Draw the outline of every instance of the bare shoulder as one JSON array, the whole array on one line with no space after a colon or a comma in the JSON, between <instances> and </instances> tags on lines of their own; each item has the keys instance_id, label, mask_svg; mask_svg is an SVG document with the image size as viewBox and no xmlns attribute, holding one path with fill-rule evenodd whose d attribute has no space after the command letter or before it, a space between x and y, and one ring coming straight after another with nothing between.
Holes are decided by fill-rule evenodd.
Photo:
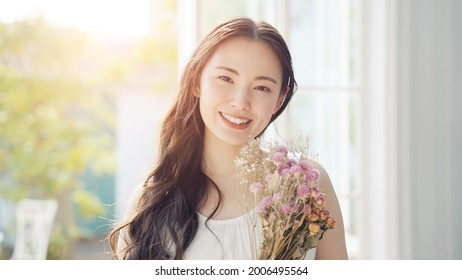
<instances>
[{"instance_id":1,"label":"bare shoulder","mask_svg":"<svg viewBox=\"0 0 462 280\"><path fill-rule=\"evenodd\" d=\"M316 259L348 259L345 240L345 232L342 214L336 193L329 176L327 172L323 166L317 162L314 163L320 173L319 186L320 191L324 193L325 197L325 208L329 211L330 215L335 221L335 225L334 229L327 230L324 234L323 238L318 242L316 253Z\"/></svg>"},{"instance_id":2,"label":"bare shoulder","mask_svg":"<svg viewBox=\"0 0 462 280\"><path fill-rule=\"evenodd\" d=\"M130 196L125 212L124 216L124 220L125 220L130 217L135 213L138 203L143 193L143 184L139 184L139 185L135 187L135 188Z\"/></svg>"}]
</instances>

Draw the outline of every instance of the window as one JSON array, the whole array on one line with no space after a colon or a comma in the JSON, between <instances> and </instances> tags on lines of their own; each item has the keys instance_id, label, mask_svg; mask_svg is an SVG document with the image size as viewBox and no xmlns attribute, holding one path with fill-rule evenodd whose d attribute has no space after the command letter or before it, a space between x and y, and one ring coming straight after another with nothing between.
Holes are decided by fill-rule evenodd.
<instances>
[{"instance_id":1,"label":"window","mask_svg":"<svg viewBox=\"0 0 462 280\"><path fill-rule=\"evenodd\" d=\"M319 155L319 160L329 173L340 202L345 225L347 246L350 258L359 258L359 209L361 194L357 178L358 169L357 144L358 123L357 106L359 95L360 78L359 35L359 2L354 0L346 1L320 1L315 0L309 1L293 0L287 2L289 6L287 10L288 19L286 29L289 46L292 52L296 77L299 87L298 91L288 112L286 129L285 134L294 137L301 133L310 137L311 141L311 151Z\"/></svg>"}]
</instances>

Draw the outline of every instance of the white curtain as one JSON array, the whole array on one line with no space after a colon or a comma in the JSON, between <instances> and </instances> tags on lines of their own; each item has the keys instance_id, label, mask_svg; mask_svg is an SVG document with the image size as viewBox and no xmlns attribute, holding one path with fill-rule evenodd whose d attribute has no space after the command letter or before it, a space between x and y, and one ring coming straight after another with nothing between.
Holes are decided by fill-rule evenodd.
<instances>
[{"instance_id":1,"label":"white curtain","mask_svg":"<svg viewBox=\"0 0 462 280\"><path fill-rule=\"evenodd\" d=\"M370 153L363 156L363 163L368 164L370 173L363 174L365 186L370 189L365 207L372 210L365 215L364 234L368 242L364 254L366 258L435 259L462 259L462 221L461 217L462 181L461 170L462 144L462 81L462 53L461 18L462 2L457 0L425 0L385 1L363 1L366 24L370 24L365 30L365 79L365 91L371 91L364 107L365 144ZM384 8L377 15L378 8ZM375 130L380 134L371 134Z\"/></svg>"}]
</instances>

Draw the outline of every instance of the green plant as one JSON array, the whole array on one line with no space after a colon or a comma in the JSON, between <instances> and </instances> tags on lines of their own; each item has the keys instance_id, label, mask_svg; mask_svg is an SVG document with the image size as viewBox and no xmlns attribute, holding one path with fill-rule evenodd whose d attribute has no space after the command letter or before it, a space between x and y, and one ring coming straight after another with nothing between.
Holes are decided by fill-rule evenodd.
<instances>
[{"instance_id":1,"label":"green plant","mask_svg":"<svg viewBox=\"0 0 462 280\"><path fill-rule=\"evenodd\" d=\"M74 220L75 208L83 217L92 218L104 214L105 210L99 198L87 191L82 177L85 171L89 169L99 174L114 172L114 128L113 95L103 90L108 81L104 78L108 68L104 62L94 58L99 46L82 33L74 30L53 28L40 19L0 25L0 125L1 129L0 148L0 196L5 199L15 201L25 197L42 199L55 198L59 204L55 232L51 240L51 252L57 251L58 245L68 244L60 250L70 251L72 246L67 246L80 235ZM69 252L55 252L55 256L67 257Z\"/></svg>"}]
</instances>

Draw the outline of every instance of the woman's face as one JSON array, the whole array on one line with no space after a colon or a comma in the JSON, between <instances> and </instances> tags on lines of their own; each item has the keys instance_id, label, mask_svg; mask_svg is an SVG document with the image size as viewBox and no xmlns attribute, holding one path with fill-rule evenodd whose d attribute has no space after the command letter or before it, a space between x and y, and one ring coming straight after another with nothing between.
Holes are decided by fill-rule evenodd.
<instances>
[{"instance_id":1,"label":"woman's face","mask_svg":"<svg viewBox=\"0 0 462 280\"><path fill-rule=\"evenodd\" d=\"M241 37L237 37L226 40L220 45L204 67L201 77L199 94L200 102L200 112L205 124L205 139L212 137L233 145L242 145L246 141L259 135L269 122L272 114L276 112L284 96L281 96L282 68L276 55L267 42Z\"/></svg>"}]
</instances>

